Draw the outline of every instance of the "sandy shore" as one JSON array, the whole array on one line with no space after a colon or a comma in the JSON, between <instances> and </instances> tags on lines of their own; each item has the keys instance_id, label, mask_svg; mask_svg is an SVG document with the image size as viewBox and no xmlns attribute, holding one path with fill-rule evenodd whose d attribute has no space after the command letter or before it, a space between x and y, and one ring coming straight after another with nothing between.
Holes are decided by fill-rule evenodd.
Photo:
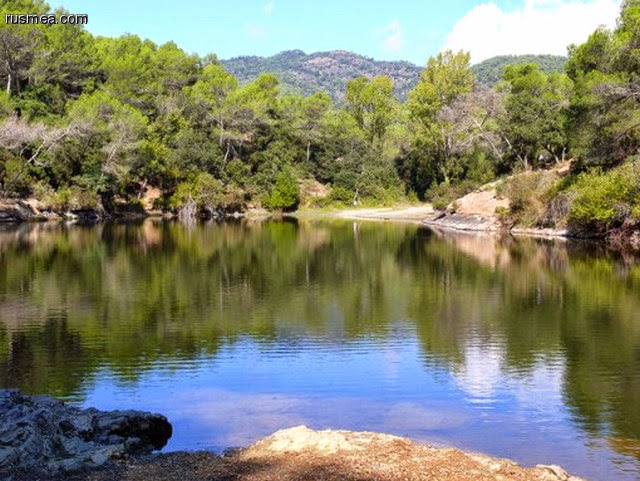
<instances>
[{"instance_id":1,"label":"sandy shore","mask_svg":"<svg viewBox=\"0 0 640 481\"><path fill-rule=\"evenodd\" d=\"M420 222L432 215L434 211L430 203L420 205L378 208L359 208L331 211L300 211L294 215L299 218L332 218L362 220L392 221L413 222Z\"/></svg>"},{"instance_id":2,"label":"sandy shore","mask_svg":"<svg viewBox=\"0 0 640 481\"><path fill-rule=\"evenodd\" d=\"M206 452L164 454L112 463L102 470L66 478L73 481L205 481L227 481L231 480L252 481L341 481L345 480L362 481L582 481L556 466L538 466L525 469L512 461L449 449L435 448L414 443L404 438L376 433L361 433L345 431L314 431L301 426L277 432L247 448L222 457Z\"/></svg>"},{"instance_id":3,"label":"sandy shore","mask_svg":"<svg viewBox=\"0 0 640 481\"><path fill-rule=\"evenodd\" d=\"M360 208L330 211L320 211L310 210L297 212L293 216L302 219L326 218L380 221L388 221L420 223L437 230L456 232L474 232L490 234L505 233L495 213L495 207L504 205L504 201L496 199L494 191L480 191L467 195L456 213L437 216L431 204L377 208ZM514 227L507 231L514 236L565 239L569 237L569 232L565 229L546 229Z\"/></svg>"}]
</instances>

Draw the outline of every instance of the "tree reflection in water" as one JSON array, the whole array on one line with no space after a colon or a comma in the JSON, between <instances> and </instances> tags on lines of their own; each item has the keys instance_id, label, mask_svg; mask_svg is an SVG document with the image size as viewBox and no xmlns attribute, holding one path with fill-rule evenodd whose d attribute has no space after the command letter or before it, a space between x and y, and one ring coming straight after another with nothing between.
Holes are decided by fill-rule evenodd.
<instances>
[{"instance_id":1,"label":"tree reflection in water","mask_svg":"<svg viewBox=\"0 0 640 481\"><path fill-rule=\"evenodd\" d=\"M161 365L178 367L182 362L216 358L221 350L249 338L260 346L291 345L312 338L318 349L348 349L366 340L372 348L390 338L400 324L404 335L416 336L425 368L447 371L464 393L477 402L492 398L507 378L525 380L543 373L561 384L562 401L586 435L606 436L614 450L640 458L640 266L636 260L592 244L435 233L415 225L360 223L356 231L351 221L230 222L190 226L153 219L137 223L117 223L88 226L32 225L5 227L0 232L0 372L3 387L18 387L29 393L46 392L72 400L81 400L98 371L108 370L124 382L133 381Z\"/></svg>"}]
</instances>

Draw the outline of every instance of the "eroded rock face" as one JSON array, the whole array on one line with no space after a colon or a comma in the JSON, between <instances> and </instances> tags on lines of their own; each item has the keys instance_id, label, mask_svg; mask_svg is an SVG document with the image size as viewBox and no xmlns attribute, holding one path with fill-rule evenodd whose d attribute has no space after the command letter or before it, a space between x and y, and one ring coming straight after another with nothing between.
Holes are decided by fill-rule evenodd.
<instances>
[{"instance_id":1,"label":"eroded rock face","mask_svg":"<svg viewBox=\"0 0 640 481\"><path fill-rule=\"evenodd\" d=\"M69 406L49 396L25 396L14 390L0 390L0 479L10 479L12 474L31 471L51 474L76 471L100 466L110 459L122 457L131 454L144 454L163 447L171 436L173 427L164 416L140 411L121 411L103 412L93 408L85 409Z\"/></svg>"}]
</instances>

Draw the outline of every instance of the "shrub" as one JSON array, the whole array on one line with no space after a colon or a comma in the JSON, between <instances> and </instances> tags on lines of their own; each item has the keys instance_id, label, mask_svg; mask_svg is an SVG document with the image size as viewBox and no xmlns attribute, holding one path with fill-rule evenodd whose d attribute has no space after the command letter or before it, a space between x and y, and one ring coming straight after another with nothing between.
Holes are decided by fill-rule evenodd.
<instances>
[{"instance_id":1,"label":"shrub","mask_svg":"<svg viewBox=\"0 0 640 481\"><path fill-rule=\"evenodd\" d=\"M591 227L600 230L605 230L622 222L624 216L630 212L633 201L633 194L634 188L630 178L620 170L603 173L599 169L588 173L583 173L578 176L577 180L570 190L575 193L575 197L570 208L569 215L570 222Z\"/></svg>"},{"instance_id":2,"label":"shrub","mask_svg":"<svg viewBox=\"0 0 640 481\"><path fill-rule=\"evenodd\" d=\"M92 191L80 188L76 186L66 187L62 187L55 191L40 184L38 187L38 194L45 207L57 211L64 211L97 208L100 204L100 199L97 193Z\"/></svg>"},{"instance_id":3,"label":"shrub","mask_svg":"<svg viewBox=\"0 0 640 481\"><path fill-rule=\"evenodd\" d=\"M271 192L264 202L264 206L272 210L292 211L296 209L299 203L300 198L299 187L295 178L291 172L285 171L286 172L281 172L276 176L276 180Z\"/></svg>"},{"instance_id":4,"label":"shrub","mask_svg":"<svg viewBox=\"0 0 640 481\"><path fill-rule=\"evenodd\" d=\"M504 183L504 192L509 201L509 220L513 223L528 226L540 226L545 215L547 203L556 181L555 175L544 172L526 172L514 176Z\"/></svg>"},{"instance_id":5,"label":"shrub","mask_svg":"<svg viewBox=\"0 0 640 481\"><path fill-rule=\"evenodd\" d=\"M331 191L329 197L330 201L335 203L347 205L352 203L354 196L354 192L350 191L350 190L340 186L334 186Z\"/></svg>"},{"instance_id":6,"label":"shrub","mask_svg":"<svg viewBox=\"0 0 640 481\"><path fill-rule=\"evenodd\" d=\"M217 208L220 204L223 191L221 180L215 179L210 173L200 173L191 181L179 183L169 202L172 207L180 209L193 202L199 210L208 207Z\"/></svg>"},{"instance_id":7,"label":"shrub","mask_svg":"<svg viewBox=\"0 0 640 481\"><path fill-rule=\"evenodd\" d=\"M234 185L227 185L220 200L219 208L223 211L228 213L233 212L242 212L246 207L245 192L240 188Z\"/></svg>"}]
</instances>

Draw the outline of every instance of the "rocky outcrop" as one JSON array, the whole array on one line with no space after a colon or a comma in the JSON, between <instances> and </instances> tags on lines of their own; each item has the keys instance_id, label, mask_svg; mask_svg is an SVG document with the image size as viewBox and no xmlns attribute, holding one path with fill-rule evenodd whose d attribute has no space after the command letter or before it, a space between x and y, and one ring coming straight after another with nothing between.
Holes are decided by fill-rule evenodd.
<instances>
[{"instance_id":1,"label":"rocky outcrop","mask_svg":"<svg viewBox=\"0 0 640 481\"><path fill-rule=\"evenodd\" d=\"M24 201L18 201L6 200L4 201L0 201L0 222L18 223L33 220L37 220L41 218L41 214L30 202Z\"/></svg>"},{"instance_id":2,"label":"rocky outcrop","mask_svg":"<svg viewBox=\"0 0 640 481\"><path fill-rule=\"evenodd\" d=\"M140 411L120 411L104 412L93 408L83 409L67 405L49 396L25 396L14 390L0 391L0 479L10 479L29 473L36 476L40 473L51 474L72 472L100 466L113 458L121 458L130 454L144 454L163 447L171 436L173 427L164 416Z\"/></svg>"},{"instance_id":3,"label":"rocky outcrop","mask_svg":"<svg viewBox=\"0 0 640 481\"><path fill-rule=\"evenodd\" d=\"M425 219L424 223L429 226L438 228L465 231L471 231L494 232L501 230L501 225L496 217L490 217L477 214L444 214L436 214Z\"/></svg>"},{"instance_id":4,"label":"rocky outcrop","mask_svg":"<svg viewBox=\"0 0 640 481\"><path fill-rule=\"evenodd\" d=\"M494 184L486 184L483 189L470 193L459 199L449 206L445 212L437 213L425 219L425 224L438 228L468 231L496 232L502 230L503 227L496 214L497 209L508 209L509 201L498 196Z\"/></svg>"},{"instance_id":5,"label":"rocky outcrop","mask_svg":"<svg viewBox=\"0 0 640 481\"><path fill-rule=\"evenodd\" d=\"M14 199L0 199L0 223L17 223L38 221L59 220L65 220L89 222L97 221L108 217L108 215L102 207L98 206L90 208L81 208L69 209L62 211L58 211L44 205L36 199L12 200Z\"/></svg>"},{"instance_id":6,"label":"rocky outcrop","mask_svg":"<svg viewBox=\"0 0 640 481\"><path fill-rule=\"evenodd\" d=\"M481 454L467 453L454 449L446 449L417 444L400 437L377 433L334 430L316 431L302 426L279 431L238 453L239 460L261 466L270 466L265 471L275 473L273 477L259 477L246 479L301 479L300 473L311 474L303 479L372 479L390 481L431 479L445 481L514 481L518 480L537 481L585 481L580 478L571 475L558 466L539 465L532 468L525 468L510 460L491 457Z\"/></svg>"}]
</instances>

